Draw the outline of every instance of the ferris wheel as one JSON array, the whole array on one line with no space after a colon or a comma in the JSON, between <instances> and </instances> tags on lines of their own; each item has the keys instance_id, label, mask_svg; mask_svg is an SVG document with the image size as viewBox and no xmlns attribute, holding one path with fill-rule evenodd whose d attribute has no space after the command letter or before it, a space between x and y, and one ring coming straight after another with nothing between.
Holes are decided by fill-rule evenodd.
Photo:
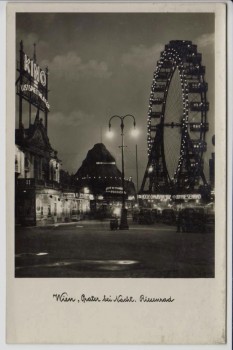
<instances>
[{"instance_id":1,"label":"ferris wheel","mask_svg":"<svg viewBox=\"0 0 233 350\"><path fill-rule=\"evenodd\" d=\"M205 140L205 135L208 130L207 113L209 109L209 105L206 94L208 89L208 85L205 81L205 68L201 63L202 59L202 55L197 52L197 46L190 41L175 40L166 45L164 50L161 54L156 68L154 72L149 101L149 107L147 125L148 162L140 192L161 193L176 191L184 192L191 191L199 185L201 179L204 185L206 182L203 170L203 155L207 147Z\"/></svg>"}]
</instances>

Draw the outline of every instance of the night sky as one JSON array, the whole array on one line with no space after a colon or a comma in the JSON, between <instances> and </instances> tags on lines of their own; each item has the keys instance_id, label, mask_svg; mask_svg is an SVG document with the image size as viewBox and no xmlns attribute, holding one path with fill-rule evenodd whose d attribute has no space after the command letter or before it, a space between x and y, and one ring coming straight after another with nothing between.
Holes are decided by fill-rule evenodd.
<instances>
[{"instance_id":1,"label":"night sky","mask_svg":"<svg viewBox=\"0 0 233 350\"><path fill-rule=\"evenodd\" d=\"M115 137L111 140L106 137L109 117L116 114L120 115L131 114L135 116L138 129L140 133L136 140L130 135L133 123L130 119L126 121L125 140L127 147L125 151L125 158L126 175L136 179L135 150L136 142L138 146L139 178L140 186L147 162L147 152L146 135L148 104L151 85L154 71L161 52L166 44L171 40L189 40L198 45L198 52L202 52L202 64L206 66L206 80L209 84L208 99L210 106L208 117L210 129L207 135L207 143L208 151L205 156L205 171L208 179L208 160L213 149L211 139L214 132L214 14L125 14L109 13L105 14L83 13L62 14L46 13L21 13L17 15L16 28L16 46L18 55L19 43L23 39L25 53L29 56L33 57L33 43L36 43L37 61L41 68L49 66L49 101L51 108L49 115L48 133L52 147L58 151L58 155L63 164L63 168L71 173L75 173L86 156L88 150L92 148L95 143L103 142L115 158L121 170L120 137L120 124L116 119L112 124L112 129L115 133ZM24 116L24 123L27 127L28 108L25 103Z\"/></svg>"}]
</instances>

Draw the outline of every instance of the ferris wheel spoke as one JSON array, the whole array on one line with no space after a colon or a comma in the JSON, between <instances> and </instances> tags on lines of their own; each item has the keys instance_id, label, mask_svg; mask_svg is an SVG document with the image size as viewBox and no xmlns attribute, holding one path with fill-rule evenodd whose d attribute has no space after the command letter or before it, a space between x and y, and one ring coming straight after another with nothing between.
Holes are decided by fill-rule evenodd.
<instances>
[{"instance_id":1,"label":"ferris wheel spoke","mask_svg":"<svg viewBox=\"0 0 233 350\"><path fill-rule=\"evenodd\" d=\"M206 126L206 120L208 104L206 100L206 93L208 86L204 78L205 68L201 64L200 54L197 51L197 47L190 41L181 41L171 41L165 48L158 63L154 73L150 98L148 116L148 156L150 156L152 149L157 159L150 158L153 163L159 162L157 168L158 170L162 160L165 164L167 171L167 175L163 172L159 177L159 179L164 176L164 184L176 177L176 183L183 183L182 173L180 176L180 170L192 177L191 173L196 174L201 172L196 170L192 165L199 167L204 149L205 132L209 129ZM191 183L195 182L193 179L185 177L186 181L185 189ZM151 184L150 188L159 188L161 179L157 183ZM148 181L157 181L155 176Z\"/></svg>"}]
</instances>

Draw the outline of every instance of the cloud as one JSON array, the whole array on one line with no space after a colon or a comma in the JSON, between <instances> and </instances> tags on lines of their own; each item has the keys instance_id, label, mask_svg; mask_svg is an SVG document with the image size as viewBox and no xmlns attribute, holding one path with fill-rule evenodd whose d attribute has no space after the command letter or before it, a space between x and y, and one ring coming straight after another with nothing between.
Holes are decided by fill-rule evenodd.
<instances>
[{"instance_id":1,"label":"cloud","mask_svg":"<svg viewBox=\"0 0 233 350\"><path fill-rule=\"evenodd\" d=\"M47 60L42 61L41 64L43 66L48 66L51 73L56 74L56 78L63 78L67 80L78 80L82 78L96 78L107 79L113 74L109 70L107 63L103 61L99 62L93 59L86 62L82 62L84 61L73 51L71 51L63 55L58 55L54 57L51 61Z\"/></svg>"},{"instance_id":2,"label":"cloud","mask_svg":"<svg viewBox=\"0 0 233 350\"><path fill-rule=\"evenodd\" d=\"M196 43L198 47L198 49L201 48L199 49L211 48L209 47L213 48L214 46L214 33L209 33L207 34L203 34L196 39Z\"/></svg>"},{"instance_id":3,"label":"cloud","mask_svg":"<svg viewBox=\"0 0 233 350\"><path fill-rule=\"evenodd\" d=\"M145 47L144 45L134 46L130 48L129 52L123 54L121 60L123 65L128 66L130 66L140 70L144 70L144 67L152 67L156 65L156 63L160 56L160 52L164 49L164 45L160 44L157 44L151 47Z\"/></svg>"},{"instance_id":4,"label":"cloud","mask_svg":"<svg viewBox=\"0 0 233 350\"><path fill-rule=\"evenodd\" d=\"M39 58L43 56L45 51L46 53L49 47L49 46L47 42L43 40L41 40L37 34L33 32L29 33L25 33L24 31L18 30L17 31L17 39L18 49L19 47L19 43L22 39L23 41L24 49L25 53L26 53L31 57L33 56L34 48L33 44L35 43L36 45L36 49L38 59Z\"/></svg>"},{"instance_id":5,"label":"cloud","mask_svg":"<svg viewBox=\"0 0 233 350\"><path fill-rule=\"evenodd\" d=\"M79 111L73 111L65 115L64 113L60 112L50 113L49 117L50 119L50 123L52 124L56 123L57 125L61 125L64 127L79 127L83 125L86 125L86 120L89 120L90 123L94 118L94 115L91 115L83 111L77 110Z\"/></svg>"}]
</instances>

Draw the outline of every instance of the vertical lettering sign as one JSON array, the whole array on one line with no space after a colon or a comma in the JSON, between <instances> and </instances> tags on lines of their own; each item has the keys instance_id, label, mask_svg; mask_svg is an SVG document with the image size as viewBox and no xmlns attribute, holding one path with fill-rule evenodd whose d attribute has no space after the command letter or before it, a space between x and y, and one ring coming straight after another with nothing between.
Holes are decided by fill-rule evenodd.
<instances>
[{"instance_id":1,"label":"vertical lettering sign","mask_svg":"<svg viewBox=\"0 0 233 350\"><path fill-rule=\"evenodd\" d=\"M17 94L24 98L27 101L44 112L49 111L50 107L47 99L48 93L48 75L47 71L42 70L33 59L30 59L21 49L20 54L20 66L17 70L19 71L20 76L17 82Z\"/></svg>"}]
</instances>

